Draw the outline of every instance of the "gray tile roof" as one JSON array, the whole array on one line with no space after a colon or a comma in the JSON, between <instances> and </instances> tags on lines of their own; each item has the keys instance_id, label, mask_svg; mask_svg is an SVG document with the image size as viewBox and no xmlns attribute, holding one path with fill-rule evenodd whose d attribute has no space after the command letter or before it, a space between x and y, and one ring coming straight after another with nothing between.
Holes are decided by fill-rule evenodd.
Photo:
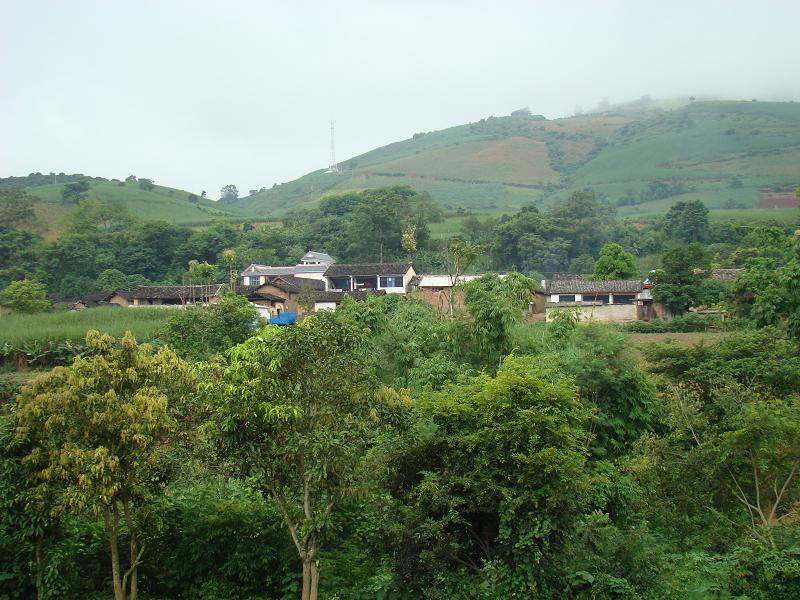
<instances>
[{"instance_id":1,"label":"gray tile roof","mask_svg":"<svg viewBox=\"0 0 800 600\"><path fill-rule=\"evenodd\" d=\"M402 275L404 275L409 269L414 267L412 263L407 262L405 263L373 263L351 264L334 264L328 267L325 273L325 277L352 276Z\"/></svg>"},{"instance_id":2,"label":"gray tile roof","mask_svg":"<svg viewBox=\"0 0 800 600\"><path fill-rule=\"evenodd\" d=\"M181 286L182 285L166 286L142 286L136 289L131 292L131 298L144 299L162 299L183 300L205 296L218 296L229 289L228 284L212 284L207 286L203 285ZM261 286L256 285L240 286L235 286L235 292L242 295L249 296Z\"/></svg>"},{"instance_id":3,"label":"gray tile roof","mask_svg":"<svg viewBox=\"0 0 800 600\"><path fill-rule=\"evenodd\" d=\"M588 280L580 278L572 278L568 279L556 279L549 282L546 288L546 293L551 294L580 294L603 293L638 293L642 291L643 287L643 282L637 279L633 280Z\"/></svg>"},{"instance_id":4,"label":"gray tile roof","mask_svg":"<svg viewBox=\"0 0 800 600\"><path fill-rule=\"evenodd\" d=\"M310 261L317 261L329 263L334 263L334 260L329 254L321 252L309 251L302 257L301 261L307 260Z\"/></svg>"},{"instance_id":5,"label":"gray tile roof","mask_svg":"<svg viewBox=\"0 0 800 600\"><path fill-rule=\"evenodd\" d=\"M271 285L283 291L291 293L299 293L305 288L310 288L316 290L324 290L325 286L324 282L320 280L294 276L295 275L283 275L269 279L264 285Z\"/></svg>"},{"instance_id":6,"label":"gray tile roof","mask_svg":"<svg viewBox=\"0 0 800 600\"><path fill-rule=\"evenodd\" d=\"M269 276L290 275L301 273L316 273L323 274L328 267L328 264L310 265L305 265L283 266L276 267L265 265L252 264L239 274L243 277L263 275Z\"/></svg>"}]
</instances>

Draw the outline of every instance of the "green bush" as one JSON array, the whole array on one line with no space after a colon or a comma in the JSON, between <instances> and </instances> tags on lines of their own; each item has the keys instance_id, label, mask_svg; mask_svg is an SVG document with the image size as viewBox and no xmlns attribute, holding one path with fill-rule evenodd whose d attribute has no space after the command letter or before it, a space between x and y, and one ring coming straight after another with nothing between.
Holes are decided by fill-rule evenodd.
<instances>
[{"instance_id":1,"label":"green bush","mask_svg":"<svg viewBox=\"0 0 800 600\"><path fill-rule=\"evenodd\" d=\"M683 333L707 331L712 328L716 328L721 327L721 320L713 316L704 316L692 313L687 314L670 320L638 321L632 323L626 326L627 331L634 333Z\"/></svg>"}]
</instances>

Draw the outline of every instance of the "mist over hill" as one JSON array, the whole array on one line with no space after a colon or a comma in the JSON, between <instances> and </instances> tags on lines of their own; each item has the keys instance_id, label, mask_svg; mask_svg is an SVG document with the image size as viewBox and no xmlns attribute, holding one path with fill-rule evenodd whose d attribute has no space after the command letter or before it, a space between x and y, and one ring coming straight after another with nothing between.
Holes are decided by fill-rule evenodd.
<instances>
[{"instance_id":1,"label":"mist over hill","mask_svg":"<svg viewBox=\"0 0 800 600\"><path fill-rule=\"evenodd\" d=\"M514 211L530 203L547 206L577 190L590 187L619 208L620 215L645 218L664 213L676 201L699 198L713 211L731 211L792 205L793 190L800 181L800 102L721 101L651 102L646 99L567 118L549 120L524 109L503 117L494 117L437 131L415 133L412 138L390 144L339 162L340 174L317 170L297 179L239 199L235 205L258 215L275 216L296 207L311 206L327 194L399 184L430 193L445 210L465 209L476 212L495 213Z\"/></svg>"}]
</instances>

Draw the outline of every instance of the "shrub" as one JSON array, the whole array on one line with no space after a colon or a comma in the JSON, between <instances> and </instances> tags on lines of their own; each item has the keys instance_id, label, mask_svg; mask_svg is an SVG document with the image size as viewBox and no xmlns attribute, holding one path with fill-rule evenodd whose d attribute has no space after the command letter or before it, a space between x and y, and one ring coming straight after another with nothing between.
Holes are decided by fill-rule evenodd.
<instances>
[{"instance_id":1,"label":"shrub","mask_svg":"<svg viewBox=\"0 0 800 600\"><path fill-rule=\"evenodd\" d=\"M636 333L684 333L706 331L711 328L716 328L721 326L721 319L711 316L704 316L693 313L689 313L668 321L661 320L651 321L637 321L627 325L626 329L631 332Z\"/></svg>"}]
</instances>

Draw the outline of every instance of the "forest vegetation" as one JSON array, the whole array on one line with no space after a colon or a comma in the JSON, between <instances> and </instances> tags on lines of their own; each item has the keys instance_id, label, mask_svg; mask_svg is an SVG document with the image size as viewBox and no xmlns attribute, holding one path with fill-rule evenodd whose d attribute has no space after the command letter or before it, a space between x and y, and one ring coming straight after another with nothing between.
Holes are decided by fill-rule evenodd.
<instances>
[{"instance_id":1,"label":"forest vegetation","mask_svg":"<svg viewBox=\"0 0 800 600\"><path fill-rule=\"evenodd\" d=\"M115 309L89 309L80 314L86 336L62 335L75 349L6 361L0 387L0 597L155 599L577 598L794 598L800 594L800 483L800 346L800 238L786 225L712 224L702 203L682 202L649 230L625 227L609 204L590 192L578 192L549 209L528 208L491 222L468 223L457 240L432 241L426 228L442 214L428 195L399 187L338 195L287 215L280 226L246 229L222 222L194 232L176 225L130 221L123 227L75 221L57 242L10 246L24 232L5 227L6 245L29 263L22 274L3 262L7 284L0 300L17 320L17 339L39 319L63 320L72 315L53 311L45 290L71 291L69 281L181 280L188 257L225 265L224 257L271 262L295 260L310 240L347 260L408 258L429 264L469 256L465 269L518 270L502 279L490 274L462 285L463 304L444 314L422 301L390 295L316 314L291 327L264 326L243 297L231 294L212 307L177 311L152 324L122 323L114 330L99 317ZM656 258L653 295L683 317L670 321L621 326L579 323L568 309L547 323L528 323L522 318L541 271L568 269L596 278L643 276L642 260ZM651 334L659 343L633 346L630 331L703 331L715 329L712 343L684 346ZM708 277L714 265L740 265L736 280L725 284ZM727 312L725 323L687 311L698 304ZM133 257L114 251L145 239ZM118 313L148 321L149 313L116 308ZM57 336L56 320L43 325Z\"/></svg>"}]
</instances>

